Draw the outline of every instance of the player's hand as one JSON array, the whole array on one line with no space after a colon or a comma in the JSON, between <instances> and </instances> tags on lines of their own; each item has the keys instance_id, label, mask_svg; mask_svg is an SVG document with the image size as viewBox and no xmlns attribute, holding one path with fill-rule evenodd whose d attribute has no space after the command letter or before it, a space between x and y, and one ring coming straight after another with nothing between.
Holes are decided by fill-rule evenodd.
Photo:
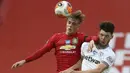
<instances>
[{"instance_id":1,"label":"player's hand","mask_svg":"<svg viewBox=\"0 0 130 73\"><path fill-rule=\"evenodd\" d=\"M63 71L59 72L60 73L72 73L74 70L70 68L68 69L67 69Z\"/></svg>"},{"instance_id":2,"label":"player's hand","mask_svg":"<svg viewBox=\"0 0 130 73\"><path fill-rule=\"evenodd\" d=\"M12 69L20 67L26 63L26 61L24 60L20 60L22 61L19 61L13 64L11 68Z\"/></svg>"},{"instance_id":3,"label":"player's hand","mask_svg":"<svg viewBox=\"0 0 130 73\"><path fill-rule=\"evenodd\" d=\"M93 40L91 40L88 46L88 51L92 51L94 46L95 46L95 44Z\"/></svg>"}]
</instances>

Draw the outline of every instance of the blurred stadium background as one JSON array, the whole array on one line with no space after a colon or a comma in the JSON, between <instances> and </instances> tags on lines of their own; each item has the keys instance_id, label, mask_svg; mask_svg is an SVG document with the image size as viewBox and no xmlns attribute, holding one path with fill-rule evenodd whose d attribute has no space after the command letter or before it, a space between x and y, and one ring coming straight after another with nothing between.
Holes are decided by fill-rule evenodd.
<instances>
[{"instance_id":1,"label":"blurred stadium background","mask_svg":"<svg viewBox=\"0 0 130 73\"><path fill-rule=\"evenodd\" d=\"M65 28L66 20L64 19L59 18L54 15L54 9L55 5L59 0L3 0L3 2L0 9L3 22L0 26L0 73L55 73L56 69L56 62L54 54L54 50L53 50L49 53L48 53L41 58L37 60L27 64L23 67L12 70L10 68L12 64L26 57L31 54L38 49L43 46L43 45L47 40L53 34L57 32L64 32ZM80 31L82 31L88 35L96 35L98 30L98 26L100 22L106 20L111 21L115 23L116 29L115 36L111 42L110 44L113 48L117 56L116 62L111 70L111 73L130 73L130 0L69 0L71 3L73 7L73 11L80 9L86 14L86 18L84 22L81 26Z\"/></svg>"}]
</instances>

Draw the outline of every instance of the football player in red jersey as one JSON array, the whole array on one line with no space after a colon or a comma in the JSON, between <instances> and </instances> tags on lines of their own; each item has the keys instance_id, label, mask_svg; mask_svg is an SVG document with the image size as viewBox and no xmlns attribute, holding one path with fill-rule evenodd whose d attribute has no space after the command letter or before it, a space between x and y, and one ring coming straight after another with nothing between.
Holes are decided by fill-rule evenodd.
<instances>
[{"instance_id":1,"label":"football player in red jersey","mask_svg":"<svg viewBox=\"0 0 130 73\"><path fill-rule=\"evenodd\" d=\"M72 14L72 15L67 18L66 31L66 32L61 33L57 33L53 35L43 47L30 56L23 60L17 62L12 65L12 68L16 68L20 66L24 65L24 64L37 59L41 57L43 55L48 52L53 48L55 48L55 54L57 62L57 73L66 69L70 67L76 63L80 58L80 49L81 45L84 41L88 41L88 42L92 40L94 40L96 42L98 41L98 37L93 36L87 37L85 40L85 34L80 32L78 32L78 30L85 17L85 15L79 10L73 13Z\"/></svg>"}]
</instances>

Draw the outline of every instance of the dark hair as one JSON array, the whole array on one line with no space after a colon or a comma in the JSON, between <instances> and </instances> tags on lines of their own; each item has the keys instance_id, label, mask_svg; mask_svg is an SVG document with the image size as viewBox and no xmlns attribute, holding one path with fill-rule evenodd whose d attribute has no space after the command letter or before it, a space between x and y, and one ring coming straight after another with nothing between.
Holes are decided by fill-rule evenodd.
<instances>
[{"instance_id":1,"label":"dark hair","mask_svg":"<svg viewBox=\"0 0 130 73\"><path fill-rule=\"evenodd\" d=\"M78 10L74 12L66 19L72 18L71 19L75 20L79 20L79 24L82 23L85 17L85 15L83 14L81 10Z\"/></svg>"},{"instance_id":2,"label":"dark hair","mask_svg":"<svg viewBox=\"0 0 130 73\"><path fill-rule=\"evenodd\" d=\"M109 33L113 34L115 27L113 23L108 21L103 21L105 22L100 23L100 30L104 30L106 32L111 32Z\"/></svg>"}]
</instances>

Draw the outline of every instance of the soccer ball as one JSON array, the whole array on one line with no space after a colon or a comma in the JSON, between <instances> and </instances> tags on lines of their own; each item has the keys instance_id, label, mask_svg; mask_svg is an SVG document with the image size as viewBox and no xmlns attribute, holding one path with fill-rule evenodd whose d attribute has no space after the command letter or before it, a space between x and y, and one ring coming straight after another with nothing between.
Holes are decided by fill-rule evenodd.
<instances>
[{"instance_id":1,"label":"soccer ball","mask_svg":"<svg viewBox=\"0 0 130 73\"><path fill-rule=\"evenodd\" d=\"M72 5L67 1L61 1L57 3L55 7L55 14L60 17L65 17L69 16L72 12Z\"/></svg>"}]
</instances>

